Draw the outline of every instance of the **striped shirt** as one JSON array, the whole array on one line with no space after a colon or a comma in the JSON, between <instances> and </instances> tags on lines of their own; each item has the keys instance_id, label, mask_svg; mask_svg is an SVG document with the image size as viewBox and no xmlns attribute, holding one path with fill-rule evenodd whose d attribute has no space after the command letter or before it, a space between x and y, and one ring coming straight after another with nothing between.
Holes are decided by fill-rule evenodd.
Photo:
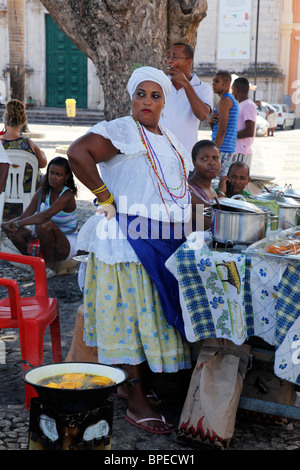
<instances>
[{"instance_id":1,"label":"striped shirt","mask_svg":"<svg viewBox=\"0 0 300 470\"><path fill-rule=\"evenodd\" d=\"M232 94L227 93L222 96L231 98L233 105L230 110L228 120L226 132L223 142L221 146L220 151L227 153L231 153L235 152L237 137L238 118L239 112L239 105L237 101ZM217 121L214 125L212 135L213 142L217 133L218 127ZM217 109L214 110L217 112Z\"/></svg>"},{"instance_id":2,"label":"striped shirt","mask_svg":"<svg viewBox=\"0 0 300 470\"><path fill-rule=\"evenodd\" d=\"M73 212L69 213L62 211L59 212L54 216L51 219L60 229L65 235L77 235L77 225L78 221L77 214L77 207ZM51 188L50 191L47 193L44 205L44 211L50 207L50 202ZM64 187L62 191L59 196L61 196L65 191L69 189L68 187Z\"/></svg>"}]
</instances>

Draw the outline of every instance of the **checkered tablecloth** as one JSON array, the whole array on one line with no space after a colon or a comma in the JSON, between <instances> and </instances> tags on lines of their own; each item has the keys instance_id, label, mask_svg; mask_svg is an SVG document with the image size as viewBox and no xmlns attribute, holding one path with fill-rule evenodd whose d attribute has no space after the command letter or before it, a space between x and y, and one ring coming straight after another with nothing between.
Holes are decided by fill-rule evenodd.
<instances>
[{"instance_id":1,"label":"checkered tablecloth","mask_svg":"<svg viewBox=\"0 0 300 470\"><path fill-rule=\"evenodd\" d=\"M274 371L276 375L296 384L300 384L300 265L290 265L286 260L279 261L260 257L211 251L205 243L196 248L190 248L190 244L187 240L165 264L178 280L181 303L187 338L191 343L202 339L219 337L228 339L237 344L241 344L250 336L258 336L275 347L275 358ZM233 278L230 284L225 273L229 264L235 267L234 276L241 281L239 294Z\"/></svg>"}]
</instances>

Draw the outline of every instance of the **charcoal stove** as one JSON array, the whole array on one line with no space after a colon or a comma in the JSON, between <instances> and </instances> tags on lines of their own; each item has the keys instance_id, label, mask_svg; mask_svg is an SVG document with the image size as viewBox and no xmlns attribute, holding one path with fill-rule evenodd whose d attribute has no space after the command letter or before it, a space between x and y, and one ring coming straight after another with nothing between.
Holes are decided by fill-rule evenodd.
<instances>
[{"instance_id":1,"label":"charcoal stove","mask_svg":"<svg viewBox=\"0 0 300 470\"><path fill-rule=\"evenodd\" d=\"M29 433L29 439L28 450L111 450L111 444L114 408L112 403L108 400L98 408L89 410L79 411L72 413L54 409L44 404L39 397L31 399L30 410Z\"/></svg>"},{"instance_id":2,"label":"charcoal stove","mask_svg":"<svg viewBox=\"0 0 300 470\"><path fill-rule=\"evenodd\" d=\"M65 362L34 367L25 373L24 380L28 385L33 386L38 394L38 397L32 398L30 405L29 450L110 450L113 418L113 405L108 399L114 389L126 381L133 384L135 380L127 381L127 373L119 368L95 363L86 363ZM112 385L93 388L59 388L42 385L40 381L47 378L67 373L84 373L107 377L112 380Z\"/></svg>"}]
</instances>

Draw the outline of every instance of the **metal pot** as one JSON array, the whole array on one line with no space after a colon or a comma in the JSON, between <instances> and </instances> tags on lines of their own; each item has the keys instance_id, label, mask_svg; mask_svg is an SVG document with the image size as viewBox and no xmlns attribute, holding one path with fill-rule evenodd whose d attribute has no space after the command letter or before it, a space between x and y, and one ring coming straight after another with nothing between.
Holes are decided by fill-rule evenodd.
<instances>
[{"instance_id":1,"label":"metal pot","mask_svg":"<svg viewBox=\"0 0 300 470\"><path fill-rule=\"evenodd\" d=\"M244 244L249 245L265 237L270 215L270 211L260 213L240 212L235 212L213 209L212 214L211 230L213 239L218 242L226 244L226 243L231 242L234 244Z\"/></svg>"},{"instance_id":2,"label":"metal pot","mask_svg":"<svg viewBox=\"0 0 300 470\"><path fill-rule=\"evenodd\" d=\"M233 212L240 211L244 212L257 213L261 213L265 212L261 208L250 202L246 201L244 197L241 195L236 195L229 198L225 198L227 197L221 198L219 199L219 203L220 207L218 207L219 209L230 210ZM213 207L217 206L214 203Z\"/></svg>"},{"instance_id":3,"label":"metal pot","mask_svg":"<svg viewBox=\"0 0 300 470\"><path fill-rule=\"evenodd\" d=\"M270 192L275 193L279 191L283 193L284 196L293 198L294 199L298 202L300 201L300 191L295 189L293 189L291 184L287 185L286 185L282 188L278 187L273 189L270 189Z\"/></svg>"},{"instance_id":4,"label":"metal pot","mask_svg":"<svg viewBox=\"0 0 300 470\"><path fill-rule=\"evenodd\" d=\"M278 203L279 207L279 227L283 230L296 226L300 224L300 202L293 198L285 196L282 191L276 191L272 193L263 193L259 195L255 195L257 199L266 200L274 200Z\"/></svg>"},{"instance_id":5,"label":"metal pot","mask_svg":"<svg viewBox=\"0 0 300 470\"><path fill-rule=\"evenodd\" d=\"M27 371L24 376L24 381L28 384L34 387L43 403L54 409L65 412L74 413L80 411L87 411L97 408L103 404L115 388L127 380L128 374L120 368L95 363L79 362L65 362L35 367ZM116 384L95 389L59 389L43 386L38 384L39 381L47 378L66 373L82 373L99 375L111 378Z\"/></svg>"},{"instance_id":6,"label":"metal pot","mask_svg":"<svg viewBox=\"0 0 300 470\"><path fill-rule=\"evenodd\" d=\"M298 207L290 206L280 206L279 213L279 227L283 230L299 225L300 225L300 204Z\"/></svg>"}]
</instances>

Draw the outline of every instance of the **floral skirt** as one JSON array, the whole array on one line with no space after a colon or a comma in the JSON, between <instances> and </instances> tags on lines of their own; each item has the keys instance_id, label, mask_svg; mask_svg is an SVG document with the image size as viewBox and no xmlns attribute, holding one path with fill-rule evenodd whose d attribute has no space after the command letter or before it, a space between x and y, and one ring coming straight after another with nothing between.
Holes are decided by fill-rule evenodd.
<instances>
[{"instance_id":1,"label":"floral skirt","mask_svg":"<svg viewBox=\"0 0 300 470\"><path fill-rule=\"evenodd\" d=\"M153 372L175 372L182 369L191 367L189 345L182 338L179 332L166 322L162 309L158 293L156 289L143 266L132 262L111 265L101 262L91 253L87 264L84 293L84 315L85 319L84 338L87 346L98 346L98 359L100 363L113 365L122 364L136 365L146 361Z\"/></svg>"}]
</instances>

